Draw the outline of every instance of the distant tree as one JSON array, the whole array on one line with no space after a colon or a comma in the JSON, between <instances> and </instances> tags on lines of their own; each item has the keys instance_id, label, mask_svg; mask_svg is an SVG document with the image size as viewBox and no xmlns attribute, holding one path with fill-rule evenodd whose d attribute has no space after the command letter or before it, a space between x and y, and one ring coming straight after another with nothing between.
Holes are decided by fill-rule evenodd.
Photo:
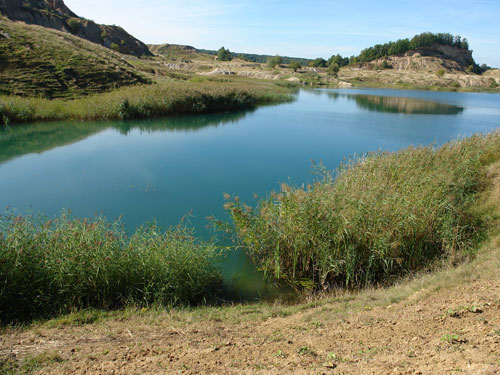
<instances>
[{"instance_id":1,"label":"distant tree","mask_svg":"<svg viewBox=\"0 0 500 375\"><path fill-rule=\"evenodd\" d=\"M273 68L277 65L279 65L278 66L282 64L282 60L281 56L276 55L278 56L268 57L267 59L267 63L268 67Z\"/></svg>"},{"instance_id":2,"label":"distant tree","mask_svg":"<svg viewBox=\"0 0 500 375\"><path fill-rule=\"evenodd\" d=\"M327 66L327 62L325 59L321 58L317 58L309 62L309 67L325 67Z\"/></svg>"},{"instance_id":3,"label":"distant tree","mask_svg":"<svg viewBox=\"0 0 500 375\"><path fill-rule=\"evenodd\" d=\"M336 78L338 77L338 73L340 69L340 67L337 63L333 63L329 65L327 70L328 74L333 76Z\"/></svg>"},{"instance_id":4,"label":"distant tree","mask_svg":"<svg viewBox=\"0 0 500 375\"><path fill-rule=\"evenodd\" d=\"M289 66L295 73L297 70L302 68L302 64L298 61L292 61Z\"/></svg>"},{"instance_id":5,"label":"distant tree","mask_svg":"<svg viewBox=\"0 0 500 375\"><path fill-rule=\"evenodd\" d=\"M403 39L383 44L378 44L366 49L362 50L359 56L354 59L351 58L351 63L356 62L367 62L393 55L402 54L410 50L430 46L435 44L452 46L468 50L469 46L468 40L458 35L454 36L448 33L435 33L426 32L414 36L411 40L407 39Z\"/></svg>"},{"instance_id":6,"label":"distant tree","mask_svg":"<svg viewBox=\"0 0 500 375\"><path fill-rule=\"evenodd\" d=\"M217 55L217 59L220 61L229 61L233 59L229 50L224 48L225 47L222 47L218 50Z\"/></svg>"},{"instance_id":7,"label":"distant tree","mask_svg":"<svg viewBox=\"0 0 500 375\"><path fill-rule=\"evenodd\" d=\"M445 70L441 68L442 69L440 69L436 71L436 75L439 77L443 77L445 73Z\"/></svg>"}]
</instances>

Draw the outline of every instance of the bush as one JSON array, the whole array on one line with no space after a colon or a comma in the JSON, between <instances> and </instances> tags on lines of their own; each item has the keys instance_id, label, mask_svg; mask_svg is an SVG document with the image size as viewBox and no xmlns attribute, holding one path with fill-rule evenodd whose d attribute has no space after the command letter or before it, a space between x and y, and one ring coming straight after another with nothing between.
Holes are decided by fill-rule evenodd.
<instances>
[{"instance_id":1,"label":"bush","mask_svg":"<svg viewBox=\"0 0 500 375\"><path fill-rule=\"evenodd\" d=\"M299 69L303 68L302 67L301 63L297 61L292 61L289 66L291 70L292 69L295 72Z\"/></svg>"},{"instance_id":2,"label":"bush","mask_svg":"<svg viewBox=\"0 0 500 375\"><path fill-rule=\"evenodd\" d=\"M103 40L107 38L108 37L108 33L106 31L102 31L101 36L101 37Z\"/></svg>"},{"instance_id":3,"label":"bush","mask_svg":"<svg viewBox=\"0 0 500 375\"><path fill-rule=\"evenodd\" d=\"M116 43L112 42L114 43L111 43L110 48L115 51L118 52L120 52L120 46Z\"/></svg>"},{"instance_id":4,"label":"bush","mask_svg":"<svg viewBox=\"0 0 500 375\"><path fill-rule=\"evenodd\" d=\"M142 227L128 238L120 221L110 223L100 216L90 221L71 218L64 212L60 217L52 221L30 216L23 217L5 216L0 218L0 322L25 321L35 318L47 317L89 307L100 308L111 308L122 307L130 303L147 306L152 304L173 305L183 304L187 305L203 303L216 297L221 289L221 276L217 267L220 251L213 244L196 241L189 229L177 228L163 231L154 224Z\"/></svg>"},{"instance_id":5,"label":"bush","mask_svg":"<svg viewBox=\"0 0 500 375\"><path fill-rule=\"evenodd\" d=\"M282 64L282 60L281 56L275 56L273 57L268 57L267 60L267 65L269 68L273 68Z\"/></svg>"},{"instance_id":6,"label":"bush","mask_svg":"<svg viewBox=\"0 0 500 375\"><path fill-rule=\"evenodd\" d=\"M424 268L437 259L444 257L460 258L474 239L481 225L471 208L476 194L483 186L484 164L500 159L500 132L487 136L477 136L455 143L450 143L436 150L432 147L410 148L393 153L378 152L340 166L336 179L321 169L323 179L306 188L292 188L283 184L281 191L260 202L256 208L247 207L236 198L225 205L231 217L229 223L217 222L220 228L232 234L237 244L245 247L257 267L276 279L297 286L306 281L325 288L331 285L357 287L390 281L393 277Z\"/></svg>"},{"instance_id":7,"label":"bush","mask_svg":"<svg viewBox=\"0 0 500 375\"><path fill-rule=\"evenodd\" d=\"M218 50L217 55L218 62L219 61L228 61L232 60L232 57L231 52L223 47L222 47Z\"/></svg>"},{"instance_id":8,"label":"bush","mask_svg":"<svg viewBox=\"0 0 500 375\"><path fill-rule=\"evenodd\" d=\"M436 72L436 75L439 77L443 77L445 73L445 70L441 68L442 69L438 69Z\"/></svg>"},{"instance_id":9,"label":"bush","mask_svg":"<svg viewBox=\"0 0 500 375\"><path fill-rule=\"evenodd\" d=\"M73 34L76 34L80 29L81 25L79 20L74 18L70 18L72 19L67 20L67 24L70 30Z\"/></svg>"},{"instance_id":10,"label":"bush","mask_svg":"<svg viewBox=\"0 0 500 375\"><path fill-rule=\"evenodd\" d=\"M332 63L328 68L327 70L328 74L333 76L336 77L338 76L338 73L340 69L339 65L335 63Z\"/></svg>"}]
</instances>

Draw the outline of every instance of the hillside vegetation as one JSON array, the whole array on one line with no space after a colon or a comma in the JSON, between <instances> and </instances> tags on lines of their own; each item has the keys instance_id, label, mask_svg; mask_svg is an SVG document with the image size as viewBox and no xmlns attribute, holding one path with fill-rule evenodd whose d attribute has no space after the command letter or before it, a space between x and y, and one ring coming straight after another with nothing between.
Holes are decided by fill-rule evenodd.
<instances>
[{"instance_id":1,"label":"hillside vegetation","mask_svg":"<svg viewBox=\"0 0 500 375\"><path fill-rule=\"evenodd\" d=\"M0 16L0 60L2 68L0 72L0 94L34 97L40 96L49 98L70 97L99 93L123 86L129 86L149 81L122 57L123 56L104 47L67 33L39 26L12 21Z\"/></svg>"}]
</instances>

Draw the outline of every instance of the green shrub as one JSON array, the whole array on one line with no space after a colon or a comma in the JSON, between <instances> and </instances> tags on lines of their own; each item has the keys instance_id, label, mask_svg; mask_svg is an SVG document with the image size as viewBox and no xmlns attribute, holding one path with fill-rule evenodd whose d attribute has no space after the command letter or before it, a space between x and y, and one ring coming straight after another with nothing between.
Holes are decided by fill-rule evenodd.
<instances>
[{"instance_id":1,"label":"green shrub","mask_svg":"<svg viewBox=\"0 0 500 375\"><path fill-rule=\"evenodd\" d=\"M323 287L334 285L356 287L391 281L393 277L424 268L437 259L448 256L459 257L475 237L481 225L470 208L476 193L482 188L484 173L483 164L500 159L500 132L487 136L477 136L436 149L432 147L410 148L393 153L379 152L352 161L340 167L335 178L323 171L323 180L305 188L292 188L283 184L281 191L260 202L256 208L246 206L236 198L225 205L232 220L215 223L222 229L233 234L237 244L246 248L257 267L276 279L297 285L307 281Z\"/></svg>"},{"instance_id":2,"label":"green shrub","mask_svg":"<svg viewBox=\"0 0 500 375\"><path fill-rule=\"evenodd\" d=\"M180 227L163 231L155 224L145 225L128 238L120 221L111 223L100 217L90 220L73 219L65 213L53 221L30 216L4 216L0 218L0 322L25 321L35 318L47 317L89 307L100 308L118 308L131 303L145 306L153 304L174 305L183 304L188 305L206 302L216 297L221 289L221 276L217 266L220 253L218 248L212 244L196 241L191 230Z\"/></svg>"},{"instance_id":3,"label":"green shrub","mask_svg":"<svg viewBox=\"0 0 500 375\"><path fill-rule=\"evenodd\" d=\"M303 68L302 67L302 64L298 61L292 61L289 66L289 68L293 70L295 72L299 69Z\"/></svg>"},{"instance_id":4,"label":"green shrub","mask_svg":"<svg viewBox=\"0 0 500 375\"><path fill-rule=\"evenodd\" d=\"M381 68L384 69L388 69L392 68L392 66L385 58L381 64Z\"/></svg>"},{"instance_id":5,"label":"green shrub","mask_svg":"<svg viewBox=\"0 0 500 375\"><path fill-rule=\"evenodd\" d=\"M218 50L217 55L217 59L220 61L228 61L232 60L232 55L229 49L224 49L226 48L222 47Z\"/></svg>"},{"instance_id":6,"label":"green shrub","mask_svg":"<svg viewBox=\"0 0 500 375\"><path fill-rule=\"evenodd\" d=\"M439 77L443 77L445 73L445 70L441 68L442 69L438 69L436 72L436 75Z\"/></svg>"},{"instance_id":7,"label":"green shrub","mask_svg":"<svg viewBox=\"0 0 500 375\"><path fill-rule=\"evenodd\" d=\"M103 40L107 38L108 36L108 35L107 31L103 31L102 30L101 37Z\"/></svg>"},{"instance_id":8,"label":"green shrub","mask_svg":"<svg viewBox=\"0 0 500 375\"><path fill-rule=\"evenodd\" d=\"M114 43L111 43L110 48L115 51L118 52L120 52L120 46L116 43L112 42Z\"/></svg>"},{"instance_id":9,"label":"green shrub","mask_svg":"<svg viewBox=\"0 0 500 375\"><path fill-rule=\"evenodd\" d=\"M334 63L332 63L327 69L328 74L333 76L337 78L338 77L338 73L340 69L340 66L338 64Z\"/></svg>"},{"instance_id":10,"label":"green shrub","mask_svg":"<svg viewBox=\"0 0 500 375\"><path fill-rule=\"evenodd\" d=\"M281 56L275 56L273 57L268 57L267 60L267 65L269 68L273 68L276 66L277 66L281 65L283 61Z\"/></svg>"},{"instance_id":11,"label":"green shrub","mask_svg":"<svg viewBox=\"0 0 500 375\"><path fill-rule=\"evenodd\" d=\"M72 19L67 20L67 24L70 30L73 34L76 34L80 29L81 25L79 20L75 18L70 18Z\"/></svg>"}]
</instances>

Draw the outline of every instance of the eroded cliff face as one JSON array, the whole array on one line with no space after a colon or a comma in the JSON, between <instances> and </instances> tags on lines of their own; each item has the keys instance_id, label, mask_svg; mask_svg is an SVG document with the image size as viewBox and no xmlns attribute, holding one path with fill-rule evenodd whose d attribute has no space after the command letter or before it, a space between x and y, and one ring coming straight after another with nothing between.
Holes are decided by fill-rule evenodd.
<instances>
[{"instance_id":1,"label":"eroded cliff face","mask_svg":"<svg viewBox=\"0 0 500 375\"><path fill-rule=\"evenodd\" d=\"M138 56L150 56L151 53L146 45L126 32L125 30L118 26L112 26L96 24L95 22L81 18L74 13L65 5L63 0L0 0L0 13L12 20L18 21L22 21L28 24L34 24L67 32L93 42L126 54Z\"/></svg>"}]
</instances>

